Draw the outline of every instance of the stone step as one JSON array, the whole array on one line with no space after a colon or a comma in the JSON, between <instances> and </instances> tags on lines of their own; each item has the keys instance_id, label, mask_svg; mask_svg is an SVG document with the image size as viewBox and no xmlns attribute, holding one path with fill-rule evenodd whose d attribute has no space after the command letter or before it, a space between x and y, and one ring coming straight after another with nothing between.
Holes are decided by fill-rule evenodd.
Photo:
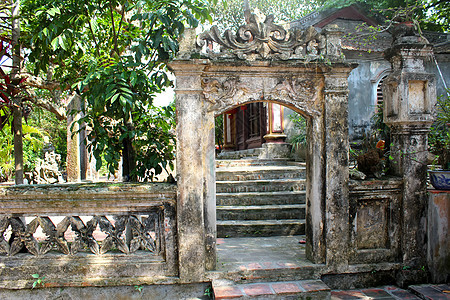
<instances>
[{"instance_id":1,"label":"stone step","mask_svg":"<svg viewBox=\"0 0 450 300\"><path fill-rule=\"evenodd\" d=\"M322 300L331 298L331 290L325 283L320 280L307 280L285 281L264 282L254 283L236 284L230 281L224 280L214 280L212 284L214 295L216 300L233 299L306 299L318 299Z\"/></svg>"},{"instance_id":2,"label":"stone step","mask_svg":"<svg viewBox=\"0 0 450 300\"><path fill-rule=\"evenodd\" d=\"M271 179L267 180L259 180L237 181L216 181L216 193L227 193L250 192L265 192L288 191L302 191L306 189L306 179Z\"/></svg>"},{"instance_id":3,"label":"stone step","mask_svg":"<svg viewBox=\"0 0 450 300\"><path fill-rule=\"evenodd\" d=\"M281 179L296 178L305 179L306 173L306 167L300 166L260 166L256 167L252 166L252 167L221 168L216 168L216 181L242 181L251 180L274 179Z\"/></svg>"},{"instance_id":4,"label":"stone step","mask_svg":"<svg viewBox=\"0 0 450 300\"><path fill-rule=\"evenodd\" d=\"M305 204L291 204L287 205L275 205L241 206L217 206L217 219L222 221L229 220L257 220L274 219L278 220L283 219L304 219L306 206Z\"/></svg>"},{"instance_id":5,"label":"stone step","mask_svg":"<svg viewBox=\"0 0 450 300\"><path fill-rule=\"evenodd\" d=\"M306 166L306 163L292 161L288 159L283 159L246 159L224 160L216 160L216 167L221 168L247 167L254 166Z\"/></svg>"},{"instance_id":6,"label":"stone step","mask_svg":"<svg viewBox=\"0 0 450 300\"><path fill-rule=\"evenodd\" d=\"M254 157L256 158L262 153L263 149L261 148L256 148L252 149L249 149L237 151L224 151L218 154L219 159L237 159L249 157Z\"/></svg>"},{"instance_id":7,"label":"stone step","mask_svg":"<svg viewBox=\"0 0 450 300\"><path fill-rule=\"evenodd\" d=\"M230 193L216 193L216 200L217 206L234 206L241 205L239 206L252 205L269 205L271 204L275 205L294 204L304 204L306 201L306 191L278 191L274 192L252 192Z\"/></svg>"},{"instance_id":8,"label":"stone step","mask_svg":"<svg viewBox=\"0 0 450 300\"><path fill-rule=\"evenodd\" d=\"M217 220L217 237L221 238L226 237L236 237L269 236L276 236L301 235L305 234L305 220L293 219L279 219L277 220L271 219L265 220Z\"/></svg>"}]
</instances>

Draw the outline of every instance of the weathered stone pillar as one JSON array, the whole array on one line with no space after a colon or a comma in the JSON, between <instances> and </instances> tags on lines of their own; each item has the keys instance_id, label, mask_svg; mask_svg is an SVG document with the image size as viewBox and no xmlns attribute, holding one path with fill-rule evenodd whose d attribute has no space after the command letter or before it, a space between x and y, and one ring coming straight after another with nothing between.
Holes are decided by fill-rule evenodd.
<instances>
[{"instance_id":1,"label":"weathered stone pillar","mask_svg":"<svg viewBox=\"0 0 450 300\"><path fill-rule=\"evenodd\" d=\"M344 271L348 265L349 227L349 191L348 187L349 173L348 165L349 155L348 118L348 84L347 79L352 67L343 67L335 66L331 72L325 74L324 100L325 108L324 118L325 134L325 208L326 230L326 261L327 265L332 267L336 272Z\"/></svg>"},{"instance_id":2,"label":"weathered stone pillar","mask_svg":"<svg viewBox=\"0 0 450 300\"><path fill-rule=\"evenodd\" d=\"M203 127L205 132L203 146L203 167L205 176L204 183L204 204L205 240L206 253L205 262L206 270L214 270L216 267L216 240L217 236L216 223L216 188L215 173L216 169L215 154L215 117L213 112L208 112L206 106L205 109L206 113Z\"/></svg>"},{"instance_id":3,"label":"weathered stone pillar","mask_svg":"<svg viewBox=\"0 0 450 300\"><path fill-rule=\"evenodd\" d=\"M324 198L325 192L325 187L324 180L325 176L324 159L324 142L323 136L324 124L324 119L321 115L308 120L308 134L307 169L307 189L306 229L306 255L308 259L315 263L325 263L326 259L325 228L325 222L324 218L325 208L325 202Z\"/></svg>"},{"instance_id":4,"label":"weathered stone pillar","mask_svg":"<svg viewBox=\"0 0 450 300\"><path fill-rule=\"evenodd\" d=\"M385 102L384 109L384 122L391 127L391 139L392 143L391 154L394 158L390 164L395 174L403 177L404 186L403 191L401 215L402 233L401 252L403 263L413 268L422 266L426 264L426 231L427 201L426 179L427 173L427 134L432 122L431 112L436 98L434 75L426 73L424 67L424 60L431 57L432 53L431 46L419 36L397 29L394 32L394 42L391 48L386 51L385 56L391 63L393 72L385 79L383 89Z\"/></svg>"},{"instance_id":5,"label":"weathered stone pillar","mask_svg":"<svg viewBox=\"0 0 450 300\"><path fill-rule=\"evenodd\" d=\"M177 185L178 189L177 202L177 216L179 259L179 270L181 282L198 282L202 280L205 270L205 228L204 217L205 213L204 202L205 176L206 166L204 162L206 155L205 151L207 147L204 142L209 141L210 128L205 128L206 124L211 126L211 116L205 124L205 109L203 105L203 98L201 82L201 75L205 65L200 62L193 60L187 61L177 60L170 65L176 76L176 90L177 132ZM215 120L212 116L212 125Z\"/></svg>"},{"instance_id":6,"label":"weathered stone pillar","mask_svg":"<svg viewBox=\"0 0 450 300\"><path fill-rule=\"evenodd\" d=\"M79 182L81 179L81 174L80 167L81 169L80 154L80 135L77 133L79 129L79 125L77 121L79 120L79 113L74 115L68 113L67 122L67 182ZM81 108L81 98L78 94L74 93L71 98L68 106L67 111L78 110L78 112Z\"/></svg>"}]
</instances>

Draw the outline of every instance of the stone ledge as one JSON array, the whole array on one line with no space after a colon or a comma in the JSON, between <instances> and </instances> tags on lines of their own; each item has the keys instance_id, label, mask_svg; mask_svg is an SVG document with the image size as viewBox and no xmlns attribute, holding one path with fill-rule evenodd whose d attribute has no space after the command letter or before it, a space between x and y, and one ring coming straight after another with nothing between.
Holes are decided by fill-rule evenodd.
<instances>
[{"instance_id":1,"label":"stone ledge","mask_svg":"<svg viewBox=\"0 0 450 300\"><path fill-rule=\"evenodd\" d=\"M76 213L97 214L112 214L120 212L139 212L148 210L149 207L162 206L166 204L175 205L176 201L176 185L170 184L121 184L99 183L87 184L81 183L79 184L45 185L29 185L5 187L0 188L0 207L9 214L36 214L55 215L59 214L63 215Z\"/></svg>"},{"instance_id":2,"label":"stone ledge","mask_svg":"<svg viewBox=\"0 0 450 300\"><path fill-rule=\"evenodd\" d=\"M44 199L52 198L56 194L65 194L71 197L81 197L86 194L92 195L101 194L113 194L122 193L145 194L149 193L156 194L171 194L176 192L176 185L164 183L150 183L146 184L138 183L72 183L68 184L50 184L26 185L0 186L0 195L5 196L7 199L13 196L19 196L25 198L38 197Z\"/></svg>"},{"instance_id":3,"label":"stone ledge","mask_svg":"<svg viewBox=\"0 0 450 300\"><path fill-rule=\"evenodd\" d=\"M403 184L403 180L398 177L386 177L381 179L359 180L350 180L349 185L350 193L354 192L363 191L367 192L369 190L376 192L380 190L386 191L387 190L400 190Z\"/></svg>"},{"instance_id":4,"label":"stone ledge","mask_svg":"<svg viewBox=\"0 0 450 300\"><path fill-rule=\"evenodd\" d=\"M144 284L170 284L179 282L177 274L166 271L169 269L167 262L163 261L162 256L150 255L145 256L133 255L105 255L109 257L94 257L90 256L78 257L57 257L43 258L29 257L25 259L13 257L0 258L0 265L3 267L0 270L0 289L18 289L31 288L35 279L30 275L38 273L41 277L45 276L44 287L75 287L98 286L113 286L133 284L133 285Z\"/></svg>"}]
</instances>

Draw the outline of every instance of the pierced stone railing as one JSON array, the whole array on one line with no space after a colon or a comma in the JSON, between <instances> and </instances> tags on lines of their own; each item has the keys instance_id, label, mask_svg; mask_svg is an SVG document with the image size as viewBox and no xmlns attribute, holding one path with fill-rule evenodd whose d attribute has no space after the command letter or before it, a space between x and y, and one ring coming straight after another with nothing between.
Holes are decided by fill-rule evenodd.
<instances>
[{"instance_id":1,"label":"pierced stone railing","mask_svg":"<svg viewBox=\"0 0 450 300\"><path fill-rule=\"evenodd\" d=\"M167 280L171 281L178 275L176 235L176 186L167 184L71 184L69 185L53 185L17 186L0 188L0 270L0 288L18 288L31 287L33 282L32 274L38 274L45 277L45 286L94 286L128 284L151 283Z\"/></svg>"}]
</instances>

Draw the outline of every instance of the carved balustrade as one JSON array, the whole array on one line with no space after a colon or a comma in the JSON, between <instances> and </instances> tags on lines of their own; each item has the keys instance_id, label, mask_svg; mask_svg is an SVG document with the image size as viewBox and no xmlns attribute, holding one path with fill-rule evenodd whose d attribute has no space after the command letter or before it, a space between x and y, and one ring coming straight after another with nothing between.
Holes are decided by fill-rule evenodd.
<instances>
[{"instance_id":1,"label":"carved balustrade","mask_svg":"<svg viewBox=\"0 0 450 300\"><path fill-rule=\"evenodd\" d=\"M124 284L131 278L141 278L142 283L151 283L156 279L160 281L177 275L176 216L176 186L165 184L73 184L69 185L51 185L19 186L0 188L0 270L0 288L22 288L32 285L31 273L46 277L46 284L53 286Z\"/></svg>"}]
</instances>

